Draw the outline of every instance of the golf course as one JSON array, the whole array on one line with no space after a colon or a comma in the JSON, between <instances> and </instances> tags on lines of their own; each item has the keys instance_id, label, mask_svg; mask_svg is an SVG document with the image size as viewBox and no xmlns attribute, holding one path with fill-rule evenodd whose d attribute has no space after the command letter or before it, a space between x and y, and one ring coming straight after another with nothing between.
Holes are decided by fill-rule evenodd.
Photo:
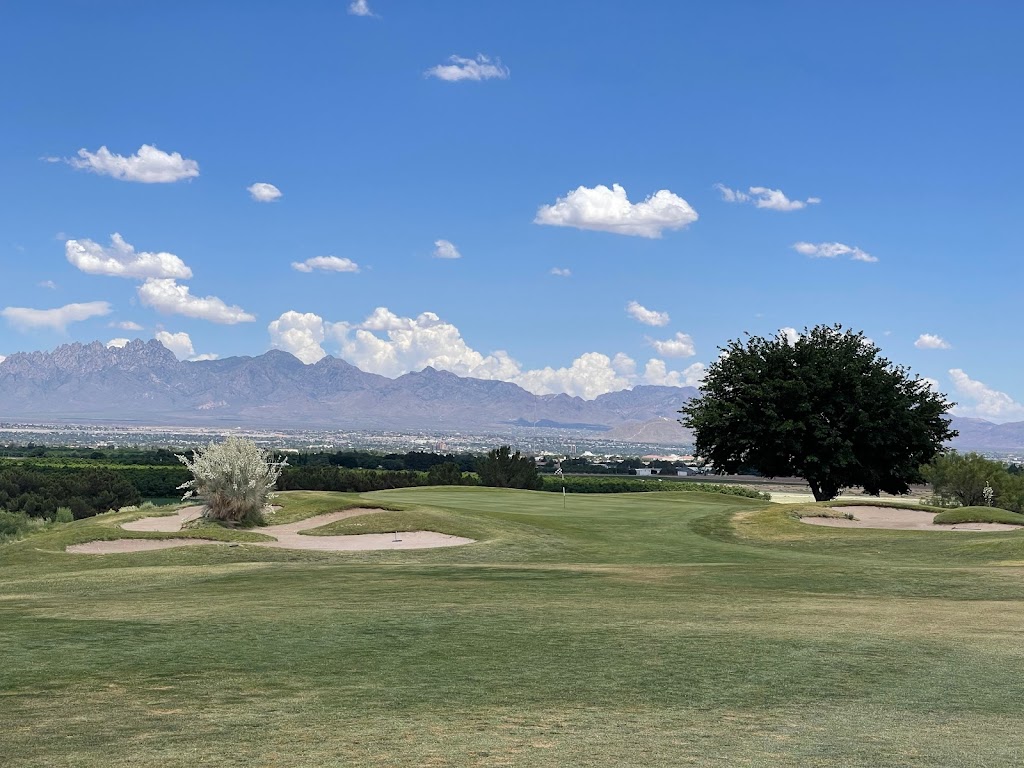
<instances>
[{"instance_id":1,"label":"golf course","mask_svg":"<svg viewBox=\"0 0 1024 768\"><path fill-rule=\"evenodd\" d=\"M300 491L281 493L268 528L233 529L183 515L165 527L140 520L176 509L132 509L46 527L0 548L0 765L14 767L157 766L610 766L1012 766L1024 763L1021 711L1024 689L1024 531L931 531L831 527L801 522L811 504L781 504L697 491L607 494L568 494L475 487L418 487L359 494ZM384 543L401 541L404 532L448 536L448 544L339 551L284 546L286 539L375 535ZM198 545L101 555L74 549L93 541L203 539ZM301 524L322 514L332 520L312 529Z\"/></svg>"}]
</instances>

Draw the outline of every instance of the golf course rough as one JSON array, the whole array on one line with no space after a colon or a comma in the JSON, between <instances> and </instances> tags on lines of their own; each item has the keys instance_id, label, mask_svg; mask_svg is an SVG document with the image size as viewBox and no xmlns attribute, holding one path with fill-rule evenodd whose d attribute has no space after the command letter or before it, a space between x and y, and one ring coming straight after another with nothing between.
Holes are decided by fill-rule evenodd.
<instances>
[{"instance_id":1,"label":"golf course rough","mask_svg":"<svg viewBox=\"0 0 1024 768\"><path fill-rule=\"evenodd\" d=\"M479 488L413 488L367 494L284 493L274 523L286 524L353 507L386 508L389 512L341 519L322 530L329 536L410 528L475 539L474 545L402 551L329 552L248 546L264 534L201 524L170 535L211 539L240 546L195 546L95 557L66 554L65 547L99 539L167 537L167 533L123 530L132 514L107 515L52 527L0 548L0 721L0 752L5 766L542 766L1015 766L1023 762L1018 713L1024 685L1024 532L942 534L920 531L827 528L800 523L791 507L699 492L569 496L566 506L556 494Z\"/></svg>"}]
</instances>

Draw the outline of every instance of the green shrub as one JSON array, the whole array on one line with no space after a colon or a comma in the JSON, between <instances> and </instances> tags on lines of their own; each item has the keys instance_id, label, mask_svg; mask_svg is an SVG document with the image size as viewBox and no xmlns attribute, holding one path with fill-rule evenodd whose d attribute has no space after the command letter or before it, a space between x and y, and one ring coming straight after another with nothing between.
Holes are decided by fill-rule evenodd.
<instances>
[{"instance_id":1,"label":"green shrub","mask_svg":"<svg viewBox=\"0 0 1024 768\"><path fill-rule=\"evenodd\" d=\"M518 450L513 453L510 446L505 445L490 451L478 461L477 470L481 485L492 487L513 488L536 490L543 487L543 482L537 471L535 461L530 457L521 455Z\"/></svg>"},{"instance_id":2,"label":"green shrub","mask_svg":"<svg viewBox=\"0 0 1024 768\"><path fill-rule=\"evenodd\" d=\"M1024 484L1018 476L1011 476L1001 462L988 459L975 452L962 454L954 451L935 458L929 465L922 467L922 473L933 489L935 500L940 501L939 506L993 506L1017 512L1024 512ZM991 501L986 495L986 486L991 487Z\"/></svg>"},{"instance_id":3,"label":"green shrub","mask_svg":"<svg viewBox=\"0 0 1024 768\"><path fill-rule=\"evenodd\" d=\"M339 466L303 466L285 468L280 477L277 486L279 490L307 490L363 493L373 491L409 487L422 486L427 484L427 473L415 471L403 471L352 469Z\"/></svg>"},{"instance_id":4,"label":"green shrub","mask_svg":"<svg viewBox=\"0 0 1024 768\"><path fill-rule=\"evenodd\" d=\"M74 520L74 516L70 507L63 506L57 508L55 516L55 522L60 523L69 523Z\"/></svg>"},{"instance_id":5,"label":"green shrub","mask_svg":"<svg viewBox=\"0 0 1024 768\"><path fill-rule=\"evenodd\" d=\"M18 538L32 530L41 527L46 524L44 520L31 517L22 511L12 512L0 509L0 542Z\"/></svg>"},{"instance_id":6,"label":"green shrub","mask_svg":"<svg viewBox=\"0 0 1024 768\"><path fill-rule=\"evenodd\" d=\"M463 477L462 472L457 464L453 462L445 462L430 467L427 474L427 483L430 485L445 485L450 486L463 484Z\"/></svg>"}]
</instances>

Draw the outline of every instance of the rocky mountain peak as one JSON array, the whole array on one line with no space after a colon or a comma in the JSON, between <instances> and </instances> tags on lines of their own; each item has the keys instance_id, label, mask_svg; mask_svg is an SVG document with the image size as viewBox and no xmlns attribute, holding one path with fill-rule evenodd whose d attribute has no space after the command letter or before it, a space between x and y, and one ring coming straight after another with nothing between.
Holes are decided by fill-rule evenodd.
<instances>
[{"instance_id":1,"label":"rocky mountain peak","mask_svg":"<svg viewBox=\"0 0 1024 768\"><path fill-rule=\"evenodd\" d=\"M112 363L130 370L158 367L163 368L179 365L175 354L158 341L154 339L147 341L139 339L134 339L121 348L113 347L108 349Z\"/></svg>"}]
</instances>

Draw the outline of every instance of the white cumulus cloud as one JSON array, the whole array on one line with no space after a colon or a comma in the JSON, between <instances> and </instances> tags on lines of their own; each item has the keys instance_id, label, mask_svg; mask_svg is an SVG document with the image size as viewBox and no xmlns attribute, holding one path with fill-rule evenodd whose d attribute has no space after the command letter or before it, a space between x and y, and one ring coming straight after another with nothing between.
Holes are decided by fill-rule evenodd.
<instances>
[{"instance_id":1,"label":"white cumulus cloud","mask_svg":"<svg viewBox=\"0 0 1024 768\"><path fill-rule=\"evenodd\" d=\"M268 325L272 347L291 353L305 364L315 363L327 355L326 351L321 346L325 339L326 325L321 317L313 313L301 313L294 311L287 311Z\"/></svg>"},{"instance_id":2,"label":"white cumulus cloud","mask_svg":"<svg viewBox=\"0 0 1024 768\"><path fill-rule=\"evenodd\" d=\"M218 359L218 355L213 353L195 354L193 343L188 333L184 332L173 333L161 330L155 334L155 339L172 352L179 360L200 361Z\"/></svg>"},{"instance_id":3,"label":"white cumulus cloud","mask_svg":"<svg viewBox=\"0 0 1024 768\"><path fill-rule=\"evenodd\" d=\"M155 339L174 354L180 360L188 359L195 354L194 346L189 334L185 332L172 333L165 331L158 331L155 335Z\"/></svg>"},{"instance_id":4,"label":"white cumulus cloud","mask_svg":"<svg viewBox=\"0 0 1024 768\"><path fill-rule=\"evenodd\" d=\"M919 349L944 350L951 349L951 345L941 337L933 334L922 333L914 343L914 346Z\"/></svg>"},{"instance_id":5,"label":"white cumulus cloud","mask_svg":"<svg viewBox=\"0 0 1024 768\"><path fill-rule=\"evenodd\" d=\"M971 379L962 369L950 369L948 373L959 398L969 400L967 404L961 403L956 406L955 411L958 415L976 417L998 422L1024 420L1024 405L1017 402L1008 394L991 388L979 381Z\"/></svg>"},{"instance_id":6,"label":"white cumulus cloud","mask_svg":"<svg viewBox=\"0 0 1024 768\"><path fill-rule=\"evenodd\" d=\"M554 267L550 271L551 275L562 277L570 277L572 273L570 269L566 268Z\"/></svg>"},{"instance_id":7,"label":"white cumulus cloud","mask_svg":"<svg viewBox=\"0 0 1024 768\"><path fill-rule=\"evenodd\" d=\"M434 241L435 249L432 255L436 258L445 259L457 259L461 258L461 254L453 243L448 240L441 239Z\"/></svg>"},{"instance_id":8,"label":"white cumulus cloud","mask_svg":"<svg viewBox=\"0 0 1024 768\"><path fill-rule=\"evenodd\" d=\"M116 338L108 341L105 346L108 348L121 348L127 345L131 341L126 338Z\"/></svg>"},{"instance_id":9,"label":"white cumulus cloud","mask_svg":"<svg viewBox=\"0 0 1024 768\"><path fill-rule=\"evenodd\" d=\"M810 197L805 200L793 200L787 197L781 190L758 186L749 187L747 192L731 189L720 183L713 186L720 191L725 202L742 203L750 202L757 208L779 211L793 211L805 208L809 205L821 203L820 198Z\"/></svg>"},{"instance_id":10,"label":"white cumulus cloud","mask_svg":"<svg viewBox=\"0 0 1024 768\"><path fill-rule=\"evenodd\" d=\"M105 301L94 301L90 302L68 304L61 307L43 310L31 308L17 307L7 307L0 311L0 315L7 319L14 326L25 329L48 328L63 332L69 324L86 320L95 317L104 316L112 313L111 305Z\"/></svg>"},{"instance_id":11,"label":"white cumulus cloud","mask_svg":"<svg viewBox=\"0 0 1024 768\"><path fill-rule=\"evenodd\" d=\"M133 321L121 321L119 322L114 322L108 323L109 327L130 331L139 331L143 330L143 326Z\"/></svg>"},{"instance_id":12,"label":"white cumulus cloud","mask_svg":"<svg viewBox=\"0 0 1024 768\"><path fill-rule=\"evenodd\" d=\"M154 279L150 278L138 288L138 295L143 305L151 307L164 314L178 314L222 324L232 324L255 321L255 316L246 312L241 307L228 305L218 297L210 296L203 298L191 295L189 287L178 283L173 279Z\"/></svg>"},{"instance_id":13,"label":"white cumulus cloud","mask_svg":"<svg viewBox=\"0 0 1024 768\"><path fill-rule=\"evenodd\" d=\"M267 203L275 201L282 196L281 191L273 184L262 182L258 182L247 187L247 190L254 201Z\"/></svg>"},{"instance_id":14,"label":"white cumulus cloud","mask_svg":"<svg viewBox=\"0 0 1024 768\"><path fill-rule=\"evenodd\" d=\"M611 365L614 371L622 376L629 378L636 374L636 362L626 354L619 352L611 359Z\"/></svg>"},{"instance_id":15,"label":"white cumulus cloud","mask_svg":"<svg viewBox=\"0 0 1024 768\"><path fill-rule=\"evenodd\" d=\"M643 324L651 326L662 327L666 325L670 322L670 317L668 313L648 309L635 301L630 301L626 307L627 314L634 319Z\"/></svg>"},{"instance_id":16,"label":"white cumulus cloud","mask_svg":"<svg viewBox=\"0 0 1024 768\"><path fill-rule=\"evenodd\" d=\"M425 312L414 318L401 318L385 308L378 308L361 324L337 323L331 327L339 342L342 356L364 370L392 377L430 366L451 371L459 375L483 378L507 378L518 371L518 366L502 351L486 356L468 347L457 327L440 319L435 313Z\"/></svg>"},{"instance_id":17,"label":"white cumulus cloud","mask_svg":"<svg viewBox=\"0 0 1024 768\"><path fill-rule=\"evenodd\" d=\"M779 330L778 335L784 337L787 342L790 346L794 346L800 338L800 335L794 327L784 327Z\"/></svg>"},{"instance_id":18,"label":"white cumulus cloud","mask_svg":"<svg viewBox=\"0 0 1024 768\"><path fill-rule=\"evenodd\" d=\"M415 317L402 317L381 306L361 322L327 322L313 313L286 312L268 326L272 346L292 353L307 363L316 362L326 354L325 341L333 341L337 346L339 356L365 371L393 377L430 366L463 376L513 382L536 394L565 393L591 399L605 393L646 383L676 386L693 385L703 374L703 365L695 364L682 371L670 371L664 361L652 359L640 375L635 362L622 352L612 357L596 352L582 354L565 367L548 367L526 370L502 349L486 355L470 347L456 326L443 320L435 313L425 312Z\"/></svg>"},{"instance_id":19,"label":"white cumulus cloud","mask_svg":"<svg viewBox=\"0 0 1024 768\"><path fill-rule=\"evenodd\" d=\"M374 17L376 14L371 9L367 0L352 0L348 7L348 14L363 17Z\"/></svg>"},{"instance_id":20,"label":"white cumulus cloud","mask_svg":"<svg viewBox=\"0 0 1024 768\"><path fill-rule=\"evenodd\" d=\"M877 262L877 258L856 247L836 242L825 242L816 244L802 241L795 243L792 247L800 254L814 258L834 258L848 254L851 260L870 263Z\"/></svg>"},{"instance_id":21,"label":"white cumulus cloud","mask_svg":"<svg viewBox=\"0 0 1024 768\"><path fill-rule=\"evenodd\" d=\"M136 154L128 156L113 154L103 145L94 154L83 148L78 151L78 156L68 161L73 167L112 177L124 181L131 181L145 183L170 183L199 176L199 166L196 161L184 158L181 154L176 152L168 154L151 145L143 144Z\"/></svg>"},{"instance_id":22,"label":"white cumulus cloud","mask_svg":"<svg viewBox=\"0 0 1024 768\"><path fill-rule=\"evenodd\" d=\"M623 360L619 360L619 371L613 364L613 360L603 353L591 352L583 354L566 367L558 368L547 367L522 373L515 378L515 383L536 394L549 394L564 393L590 399L605 393L629 388L633 383L633 377L624 376L621 372Z\"/></svg>"},{"instance_id":23,"label":"white cumulus cloud","mask_svg":"<svg viewBox=\"0 0 1024 768\"><path fill-rule=\"evenodd\" d=\"M0 355L0 363L3 363L5 359L6 361L6 356L4 355Z\"/></svg>"},{"instance_id":24,"label":"white cumulus cloud","mask_svg":"<svg viewBox=\"0 0 1024 768\"><path fill-rule=\"evenodd\" d=\"M302 262L292 262L291 266L294 270L306 273L309 273L315 270L358 273L360 269L356 263L346 257L323 256L309 258Z\"/></svg>"},{"instance_id":25,"label":"white cumulus cloud","mask_svg":"<svg viewBox=\"0 0 1024 768\"><path fill-rule=\"evenodd\" d=\"M410 330L415 327L417 321L412 318L402 318L384 307L378 307L357 327L364 330L377 331ZM426 313L422 318L435 317L432 313Z\"/></svg>"},{"instance_id":26,"label":"white cumulus cloud","mask_svg":"<svg viewBox=\"0 0 1024 768\"><path fill-rule=\"evenodd\" d=\"M702 382L706 372L706 366L702 363L694 363L682 371L671 371L667 369L667 364L663 360L652 358L646 363L644 375L644 383L653 385L681 387L686 386L699 387Z\"/></svg>"},{"instance_id":27,"label":"white cumulus cloud","mask_svg":"<svg viewBox=\"0 0 1024 768\"><path fill-rule=\"evenodd\" d=\"M511 71L498 60L479 53L475 59L461 57L457 55L450 56L447 64L437 65L427 70L424 75L451 82L464 81L479 81L491 79L508 79Z\"/></svg>"},{"instance_id":28,"label":"white cumulus cloud","mask_svg":"<svg viewBox=\"0 0 1024 768\"><path fill-rule=\"evenodd\" d=\"M693 340L689 335L678 331L672 338L665 340L648 339L649 344L653 347L658 354L667 357L690 357L696 355L695 346Z\"/></svg>"},{"instance_id":29,"label":"white cumulus cloud","mask_svg":"<svg viewBox=\"0 0 1024 768\"><path fill-rule=\"evenodd\" d=\"M74 266L85 273L138 279L155 278L170 278L187 279L192 277L192 271L178 256L165 252L137 252L132 245L128 244L119 233L113 233L109 247L105 247L89 239L76 240L71 238L65 242L66 259Z\"/></svg>"},{"instance_id":30,"label":"white cumulus cloud","mask_svg":"<svg viewBox=\"0 0 1024 768\"><path fill-rule=\"evenodd\" d=\"M593 188L581 186L558 199L551 205L544 205L539 209L534 222L541 225L564 226L651 238L660 238L664 230L674 230L684 228L698 219L698 215L688 202L668 190L660 190L640 203L630 203L624 188L617 183L610 188L601 184Z\"/></svg>"}]
</instances>

